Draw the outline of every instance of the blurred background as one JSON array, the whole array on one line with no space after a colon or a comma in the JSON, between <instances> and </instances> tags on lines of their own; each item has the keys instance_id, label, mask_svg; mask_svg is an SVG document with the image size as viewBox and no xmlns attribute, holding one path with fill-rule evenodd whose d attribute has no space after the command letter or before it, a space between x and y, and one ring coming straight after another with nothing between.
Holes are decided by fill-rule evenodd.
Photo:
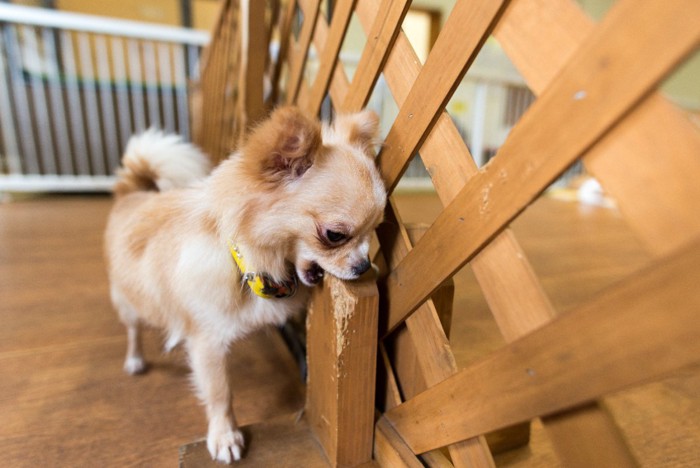
<instances>
[{"instance_id":1,"label":"blurred background","mask_svg":"<svg viewBox=\"0 0 700 468\"><path fill-rule=\"evenodd\" d=\"M0 158L0 191L38 191L42 190L103 191L111 189L114 171L127 138L134 133L153 126L190 136L190 85L198 79L200 54L214 26L221 4L220 0L103 0L17 0L0 2ZM486 43L446 107L479 167L494 156L508 133L535 98L493 36ZM454 0L414 0L402 26L421 61L425 61L439 32L454 4ZM667 80L661 90L699 126L700 112L700 56L696 54ZM352 76L366 40L358 20L353 17L341 54L347 75ZM399 111L382 77L368 105L380 114L383 132L387 132ZM432 186L419 158L415 158L401 183L401 188L430 190ZM615 0L576 0L593 19L601 19ZM576 164L554 184L564 188L583 173L582 165ZM314 75L315 50L312 44L307 74ZM331 2L323 2L322 11L327 15ZM273 56L276 43L273 37Z\"/></svg>"}]
</instances>

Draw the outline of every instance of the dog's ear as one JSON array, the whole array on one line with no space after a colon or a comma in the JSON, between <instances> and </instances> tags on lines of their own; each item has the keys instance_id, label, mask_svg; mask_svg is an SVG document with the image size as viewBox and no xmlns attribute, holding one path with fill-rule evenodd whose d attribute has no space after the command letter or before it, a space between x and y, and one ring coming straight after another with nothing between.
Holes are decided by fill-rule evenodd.
<instances>
[{"instance_id":1,"label":"dog's ear","mask_svg":"<svg viewBox=\"0 0 700 468\"><path fill-rule=\"evenodd\" d=\"M340 114L336 117L333 125L335 132L352 144L361 147L366 154L371 157L375 157L375 147L380 143L379 138L379 118L377 114L370 110L365 110L360 112L349 114Z\"/></svg>"},{"instance_id":2,"label":"dog's ear","mask_svg":"<svg viewBox=\"0 0 700 468\"><path fill-rule=\"evenodd\" d=\"M257 175L267 182L281 182L287 180L293 180L300 177L312 166L321 146L321 127L318 121L307 116L298 107L286 106L276 109L269 118L252 131L242 151L247 161L249 168L254 167Z\"/></svg>"}]
</instances>

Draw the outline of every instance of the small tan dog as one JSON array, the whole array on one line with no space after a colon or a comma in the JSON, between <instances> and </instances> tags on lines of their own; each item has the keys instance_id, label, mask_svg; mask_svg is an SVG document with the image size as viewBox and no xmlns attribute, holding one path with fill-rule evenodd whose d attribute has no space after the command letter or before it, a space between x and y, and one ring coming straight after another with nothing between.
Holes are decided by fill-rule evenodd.
<instances>
[{"instance_id":1,"label":"small tan dog","mask_svg":"<svg viewBox=\"0 0 700 468\"><path fill-rule=\"evenodd\" d=\"M199 150L174 136L151 131L132 138L126 150L115 191L116 200L107 225L106 244L112 301L128 331L128 346L124 369L132 375L146 370L138 331L141 323L159 327L167 333L166 350L183 341L188 354L195 387L205 406L209 422L207 445L213 459L228 463L241 458L244 442L235 420L226 367L229 344L268 324L280 324L304 307L309 288L318 283L326 272L346 280L356 279L370 267L368 256L371 232L382 219L386 198L385 188L374 162L374 146L378 131L378 118L369 111L337 117L333 125L322 125L292 107L282 107L252 132L244 146L210 173L210 163Z\"/></svg>"}]
</instances>

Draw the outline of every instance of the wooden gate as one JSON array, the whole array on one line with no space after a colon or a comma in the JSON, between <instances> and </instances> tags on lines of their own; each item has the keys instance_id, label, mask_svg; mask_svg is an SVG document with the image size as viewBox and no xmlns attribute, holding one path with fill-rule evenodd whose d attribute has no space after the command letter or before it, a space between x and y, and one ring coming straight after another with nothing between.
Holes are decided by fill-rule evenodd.
<instances>
[{"instance_id":1,"label":"wooden gate","mask_svg":"<svg viewBox=\"0 0 700 468\"><path fill-rule=\"evenodd\" d=\"M268 107L286 101L317 115L328 95L334 112L358 111L366 105L381 73L400 108L377 159L388 191L392 193L412 157L419 152L444 209L425 233L408 232L392 199L377 235L387 272L378 281L378 297L373 283L343 283L328 277L316 294L309 320L309 387L305 426L321 444L331 465L356 465L373 459L386 466L421 466L416 455L425 453L424 462L447 461L435 450L446 446L454 466L492 466L494 461L484 434L540 417L565 466L627 466L636 464L609 414L596 402L606 394L654 379L700 360L700 188L700 136L696 127L657 91L659 84L697 49L700 39L700 3L696 0L619 0L599 24L594 24L572 0L457 0L423 66L400 27L411 1L335 0L330 22L319 0L292 0L283 6L252 1L240 16L238 2L226 1L201 79L203 113L198 141L218 159L230 152L246 124L260 117ZM564 315L554 308L508 225L568 167L580 160L616 200L625 219L655 258L649 265ZM494 35L537 98L510 133L494 158L479 170L444 107L489 36ZM467 263L471 267L507 345L464 369L458 369L440 319L446 282ZM353 13L365 30L367 41L351 81L338 55ZM396 364L385 351L388 345L407 362L416 362L416 367ZM269 37L279 37L276 61L266 55ZM374 406L375 362L379 368L380 407ZM249 29L250 41L241 53L240 22ZM313 74L307 71L312 44L319 65ZM269 81L268 101L264 103L261 84L264 73ZM318 344L333 341L334 353ZM330 338L343 337L342 347ZM330 308L335 314L316 313Z\"/></svg>"}]
</instances>

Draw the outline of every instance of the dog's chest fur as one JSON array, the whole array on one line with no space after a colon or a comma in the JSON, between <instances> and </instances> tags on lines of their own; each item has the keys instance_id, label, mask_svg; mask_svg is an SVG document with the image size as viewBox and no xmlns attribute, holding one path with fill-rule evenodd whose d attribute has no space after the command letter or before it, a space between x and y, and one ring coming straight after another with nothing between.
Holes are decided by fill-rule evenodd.
<instances>
[{"instance_id":1,"label":"dog's chest fur","mask_svg":"<svg viewBox=\"0 0 700 468\"><path fill-rule=\"evenodd\" d=\"M225 243L209 229L206 217L185 207L171 199L158 204L159 210L171 213L167 220L153 216L152 202L165 194L156 194L146 198L137 206L127 203L130 220L122 220L109 228L116 243L129 243L140 230L144 230L144 220L149 223L147 239L141 241L142 247L136 251L132 248L117 245L115 251L130 253L126 255L112 255L110 272L111 280L125 291L131 304L148 322L165 328L172 339L178 341L191 335L208 336L223 344L229 343L265 325L280 324L302 308L308 295L308 289L301 285L295 297L280 299L265 299L255 296L241 280L241 275Z\"/></svg>"}]
</instances>

